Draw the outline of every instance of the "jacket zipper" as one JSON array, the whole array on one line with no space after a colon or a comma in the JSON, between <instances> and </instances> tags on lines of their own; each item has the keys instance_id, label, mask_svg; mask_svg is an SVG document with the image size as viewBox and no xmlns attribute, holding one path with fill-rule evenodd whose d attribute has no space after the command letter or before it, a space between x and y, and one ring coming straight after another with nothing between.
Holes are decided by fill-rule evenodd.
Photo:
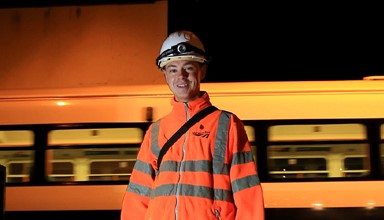
<instances>
[{"instance_id":1,"label":"jacket zipper","mask_svg":"<svg viewBox=\"0 0 384 220\"><path fill-rule=\"evenodd\" d=\"M177 184L176 193L176 199L175 214L175 218L176 220L179 219L178 216L178 205L180 189L180 184L182 176L182 171L184 163L185 146L187 138L188 138L188 130L184 136L185 136L182 150L182 157L180 166L179 171L179 179ZM187 117L186 120L187 122L190 118L190 115L188 109L188 103L184 103Z\"/></svg>"},{"instance_id":2,"label":"jacket zipper","mask_svg":"<svg viewBox=\"0 0 384 220\"><path fill-rule=\"evenodd\" d=\"M220 216L218 209L216 209L214 210L216 219L219 220L221 219Z\"/></svg>"}]
</instances>

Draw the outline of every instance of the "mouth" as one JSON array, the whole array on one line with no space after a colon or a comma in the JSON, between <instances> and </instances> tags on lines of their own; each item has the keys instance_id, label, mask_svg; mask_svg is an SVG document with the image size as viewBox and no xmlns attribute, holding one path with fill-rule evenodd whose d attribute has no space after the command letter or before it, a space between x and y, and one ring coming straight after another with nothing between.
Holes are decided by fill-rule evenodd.
<instances>
[{"instance_id":1,"label":"mouth","mask_svg":"<svg viewBox=\"0 0 384 220\"><path fill-rule=\"evenodd\" d=\"M183 83L181 84L177 84L177 87L180 88L184 88L188 86L188 83Z\"/></svg>"}]
</instances>

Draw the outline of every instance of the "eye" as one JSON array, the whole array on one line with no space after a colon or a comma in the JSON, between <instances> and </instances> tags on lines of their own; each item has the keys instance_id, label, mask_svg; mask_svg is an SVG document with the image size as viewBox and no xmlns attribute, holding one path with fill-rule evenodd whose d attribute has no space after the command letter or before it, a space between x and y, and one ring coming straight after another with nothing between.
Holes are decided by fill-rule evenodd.
<instances>
[{"instance_id":1,"label":"eye","mask_svg":"<svg viewBox=\"0 0 384 220\"><path fill-rule=\"evenodd\" d=\"M197 70L196 66L195 66L191 64L189 65L184 66L184 70L190 73L192 72L196 72Z\"/></svg>"},{"instance_id":2,"label":"eye","mask_svg":"<svg viewBox=\"0 0 384 220\"><path fill-rule=\"evenodd\" d=\"M165 71L169 74L172 74L177 73L177 69L175 68L169 68Z\"/></svg>"}]
</instances>

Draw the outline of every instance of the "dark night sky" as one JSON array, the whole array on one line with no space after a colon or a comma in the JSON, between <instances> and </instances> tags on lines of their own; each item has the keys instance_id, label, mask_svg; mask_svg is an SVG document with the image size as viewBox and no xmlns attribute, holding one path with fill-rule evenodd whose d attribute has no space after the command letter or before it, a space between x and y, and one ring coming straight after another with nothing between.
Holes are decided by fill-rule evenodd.
<instances>
[{"instance_id":1,"label":"dark night sky","mask_svg":"<svg viewBox=\"0 0 384 220\"><path fill-rule=\"evenodd\" d=\"M196 33L202 40L205 45L207 52L211 54L212 58L205 81L210 82L253 81L330 80L361 79L365 76L372 75L384 75L384 35L383 30L384 16L379 10L379 6L345 3L333 4L306 3L294 4L290 3L278 4L269 3L256 5L250 1L236 1L232 3L204 0L169 0L169 32L179 29L188 29Z\"/></svg>"},{"instance_id":2,"label":"dark night sky","mask_svg":"<svg viewBox=\"0 0 384 220\"><path fill-rule=\"evenodd\" d=\"M248 0L225 1L209 0L168 0L168 32L184 29L193 31L200 37L212 58L205 81L210 82L267 81L318 80L332 80L361 79L365 76L374 75L384 75L384 16L380 3L375 3L358 1L354 3L333 1L326 2L300 1L277 2L273 1L256 2ZM11 6L37 6L76 4L83 5L119 3L123 4L136 3L150 4L157 0L91 0L87 1L77 0L46 0L36 1L14 0L6 0L1 3L0 7Z\"/></svg>"}]
</instances>

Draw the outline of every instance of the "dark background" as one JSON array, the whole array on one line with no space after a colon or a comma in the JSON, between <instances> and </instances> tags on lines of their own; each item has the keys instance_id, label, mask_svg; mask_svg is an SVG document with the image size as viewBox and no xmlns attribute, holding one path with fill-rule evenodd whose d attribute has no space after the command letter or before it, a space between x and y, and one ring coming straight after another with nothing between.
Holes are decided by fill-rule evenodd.
<instances>
[{"instance_id":1,"label":"dark background","mask_svg":"<svg viewBox=\"0 0 384 220\"><path fill-rule=\"evenodd\" d=\"M168 33L181 29L191 30L200 37L212 58L205 81L210 82L269 81L316 80L334 80L361 79L365 76L378 75L384 75L384 35L383 31L384 23L384 15L381 5L368 2L358 1L354 3L334 1L289 1L277 2L266 1L258 2L247 0L226 1L208 0L168 0ZM15 7L41 7L75 5L119 4L152 4L157 0L38 0L34 1L26 0L2 0L0 4L0 8Z\"/></svg>"},{"instance_id":2,"label":"dark background","mask_svg":"<svg viewBox=\"0 0 384 220\"><path fill-rule=\"evenodd\" d=\"M205 45L207 52L211 54L212 58L205 81L212 82L247 81L264 81L321 80L334 80L361 79L365 76L374 75L384 75L384 38L383 34L384 20L384 13L380 12L380 6L359 3L353 4L349 2L343 3L296 2L283 3L279 2L267 3L259 3L252 1L227 1L169 0L169 32L181 29L187 29L196 33L201 39Z\"/></svg>"}]
</instances>

